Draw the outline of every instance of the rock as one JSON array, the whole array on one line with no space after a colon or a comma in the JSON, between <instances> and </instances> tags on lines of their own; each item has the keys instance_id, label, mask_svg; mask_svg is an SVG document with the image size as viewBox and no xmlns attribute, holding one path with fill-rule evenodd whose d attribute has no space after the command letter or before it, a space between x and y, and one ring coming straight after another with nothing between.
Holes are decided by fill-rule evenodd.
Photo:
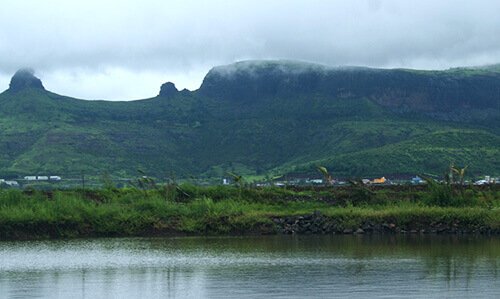
<instances>
[{"instance_id":1,"label":"rock","mask_svg":"<svg viewBox=\"0 0 500 299\"><path fill-rule=\"evenodd\" d=\"M324 222L324 221L323 217L319 217L317 218L316 218L312 221L316 224L319 225Z\"/></svg>"},{"instance_id":2,"label":"rock","mask_svg":"<svg viewBox=\"0 0 500 299\"><path fill-rule=\"evenodd\" d=\"M170 97L178 93L178 91L173 82L167 82L163 84L162 85L160 91L159 96L164 97Z\"/></svg>"},{"instance_id":3,"label":"rock","mask_svg":"<svg viewBox=\"0 0 500 299\"><path fill-rule=\"evenodd\" d=\"M375 230L371 227L364 227L362 228L365 233L373 233L374 231Z\"/></svg>"},{"instance_id":4,"label":"rock","mask_svg":"<svg viewBox=\"0 0 500 299\"><path fill-rule=\"evenodd\" d=\"M27 68L21 69L17 71L11 79L9 86L9 90L15 92L26 89L35 89L46 90L43 86L42 81L38 78L34 76L34 70Z\"/></svg>"},{"instance_id":5,"label":"rock","mask_svg":"<svg viewBox=\"0 0 500 299\"><path fill-rule=\"evenodd\" d=\"M370 234L374 233L387 234L392 234L396 233L405 234L469 234L500 234L500 229L492 229L487 226L477 226L473 228L466 229L462 227L456 226L450 223L434 222L433 226L429 225L409 226L398 226L394 223L389 222L381 223L376 223L364 222L360 227L354 228L343 228L343 224L332 218L324 216L314 216L319 213L312 213L308 215L281 217L274 217L270 218L273 224L269 232L285 234Z\"/></svg>"},{"instance_id":6,"label":"rock","mask_svg":"<svg viewBox=\"0 0 500 299\"><path fill-rule=\"evenodd\" d=\"M390 224L384 223L383 225L382 223L383 230L386 232L390 232L394 231L395 226L394 224Z\"/></svg>"},{"instance_id":7,"label":"rock","mask_svg":"<svg viewBox=\"0 0 500 299\"><path fill-rule=\"evenodd\" d=\"M319 227L315 225L311 225L309 228L310 231L314 233L318 233L322 231Z\"/></svg>"}]
</instances>

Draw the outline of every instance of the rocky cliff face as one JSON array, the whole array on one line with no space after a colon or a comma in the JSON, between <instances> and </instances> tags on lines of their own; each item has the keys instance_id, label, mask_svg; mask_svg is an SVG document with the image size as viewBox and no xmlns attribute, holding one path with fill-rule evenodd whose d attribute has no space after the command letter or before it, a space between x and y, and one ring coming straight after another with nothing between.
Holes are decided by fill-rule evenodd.
<instances>
[{"instance_id":1,"label":"rocky cliff face","mask_svg":"<svg viewBox=\"0 0 500 299\"><path fill-rule=\"evenodd\" d=\"M171 97L177 94L178 90L175 86L175 84L171 82L167 82L163 84L162 84L159 95L161 97Z\"/></svg>"},{"instance_id":2,"label":"rocky cliff face","mask_svg":"<svg viewBox=\"0 0 500 299\"><path fill-rule=\"evenodd\" d=\"M399 69L377 69L350 67L332 68L317 65L293 62L262 62L254 61L213 68L206 76L199 91L205 95L222 99L236 101L260 101L277 97L286 98L310 96L320 96L332 101L339 100L367 98L380 105L397 112L420 112L435 115L473 109L485 110L492 109L499 110L500 96L500 73L494 68L487 68L479 70L461 69L442 71L419 71Z\"/></svg>"},{"instance_id":3,"label":"rocky cliff face","mask_svg":"<svg viewBox=\"0 0 500 299\"><path fill-rule=\"evenodd\" d=\"M9 90L15 92L25 89L29 89L29 88L45 90L43 86L42 81L38 78L34 76L34 70L27 68L25 69L21 69L16 72L12 78L9 86Z\"/></svg>"}]
</instances>

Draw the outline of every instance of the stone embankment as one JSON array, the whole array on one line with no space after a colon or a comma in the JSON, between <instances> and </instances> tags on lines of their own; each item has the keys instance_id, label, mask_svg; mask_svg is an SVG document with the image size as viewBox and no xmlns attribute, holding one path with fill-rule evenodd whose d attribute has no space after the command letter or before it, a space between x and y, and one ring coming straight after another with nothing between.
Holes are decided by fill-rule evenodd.
<instances>
[{"instance_id":1,"label":"stone embankment","mask_svg":"<svg viewBox=\"0 0 500 299\"><path fill-rule=\"evenodd\" d=\"M370 220L362 221L358 224L354 224L349 220L337 219L323 215L318 211L311 214L296 216L274 217L272 219L276 227L276 232L280 234L500 234L500 229L496 229L480 225L464 224L457 221L452 221L451 223L418 221L403 224L399 224L395 221L374 221Z\"/></svg>"}]
</instances>

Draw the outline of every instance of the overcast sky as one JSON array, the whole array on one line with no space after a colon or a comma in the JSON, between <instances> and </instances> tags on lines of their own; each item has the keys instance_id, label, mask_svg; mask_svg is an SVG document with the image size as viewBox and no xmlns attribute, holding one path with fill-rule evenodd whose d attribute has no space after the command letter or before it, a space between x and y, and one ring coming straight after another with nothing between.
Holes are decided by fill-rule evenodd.
<instances>
[{"instance_id":1,"label":"overcast sky","mask_svg":"<svg viewBox=\"0 0 500 299\"><path fill-rule=\"evenodd\" d=\"M179 88L197 89L207 71L213 66L248 59L294 59L320 63L334 66L343 65L437 69L460 66L500 63L500 1L417 0L413 1L354 0L338 1L251 0L197 1L132 1L2 0L0 15L0 90L7 90L11 75L20 67L31 67L42 80L46 88L57 93L87 99L134 99L155 96L162 82L171 81Z\"/></svg>"}]
</instances>

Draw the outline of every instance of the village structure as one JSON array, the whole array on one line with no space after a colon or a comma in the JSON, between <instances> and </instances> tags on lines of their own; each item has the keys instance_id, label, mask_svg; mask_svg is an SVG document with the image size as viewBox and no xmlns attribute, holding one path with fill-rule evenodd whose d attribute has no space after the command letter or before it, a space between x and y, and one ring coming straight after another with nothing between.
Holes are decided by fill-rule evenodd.
<instances>
[{"instance_id":1,"label":"village structure","mask_svg":"<svg viewBox=\"0 0 500 299\"><path fill-rule=\"evenodd\" d=\"M330 177L328 179L305 175L284 176L277 179L252 182L251 184L257 187L274 186L278 187L293 186L343 186L351 184L356 181L365 185L381 186L392 185L421 185L426 184L426 180L418 176L403 178L394 178L390 179L385 177L365 178L356 180L348 179L334 179ZM38 184L55 184L64 182L66 187L75 185L80 183L80 179L69 178L65 179L58 175L29 175L18 179L6 179L0 178L0 188L23 188L23 186L30 186ZM494 177L487 175L481 179L473 181L465 181L464 184L469 185L479 185L500 184L500 177ZM232 178L222 178L219 184L226 185L231 185L236 184ZM129 181L133 179L119 179L119 181ZM201 185L210 185L210 183L202 182Z\"/></svg>"}]
</instances>

